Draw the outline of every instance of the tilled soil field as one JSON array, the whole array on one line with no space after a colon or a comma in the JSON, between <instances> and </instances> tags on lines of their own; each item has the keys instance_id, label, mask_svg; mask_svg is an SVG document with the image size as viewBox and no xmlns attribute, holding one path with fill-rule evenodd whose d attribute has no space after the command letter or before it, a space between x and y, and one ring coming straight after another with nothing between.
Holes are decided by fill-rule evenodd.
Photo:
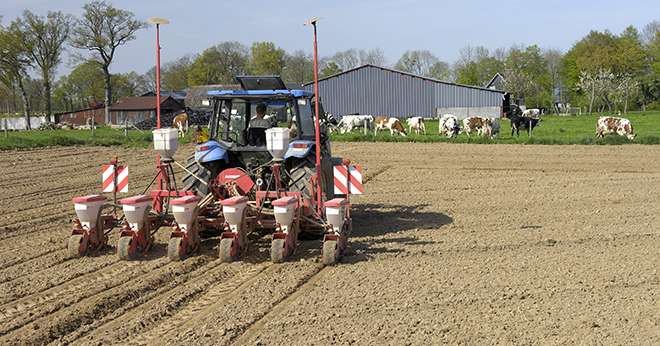
<instances>
[{"instance_id":1,"label":"tilled soil field","mask_svg":"<svg viewBox=\"0 0 660 346\"><path fill-rule=\"evenodd\" d=\"M100 163L116 155L129 164L131 193L140 193L153 176L154 156L150 150L82 147L57 148L0 153L0 344L296 344L503 344L660 344L660 226L657 218L660 184L660 162L656 146L531 146L383 143L336 143L335 152L362 164L366 170L367 194L354 199L354 233L348 253L340 265L325 268L318 262L320 242L305 241L290 262L275 265L268 262L269 238L256 239L244 261L221 265L215 258L217 239L205 239L201 253L182 262L169 262L164 253L169 230L161 229L150 255L139 261L119 262L112 247L93 256L67 260L64 246L73 213L71 197L100 190Z\"/></svg>"}]
</instances>

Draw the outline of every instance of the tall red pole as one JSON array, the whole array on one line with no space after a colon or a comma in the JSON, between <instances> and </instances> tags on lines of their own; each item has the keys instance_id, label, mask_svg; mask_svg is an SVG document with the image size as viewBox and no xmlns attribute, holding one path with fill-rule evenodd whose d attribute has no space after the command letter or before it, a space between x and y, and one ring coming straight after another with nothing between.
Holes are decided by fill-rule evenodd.
<instances>
[{"instance_id":1,"label":"tall red pole","mask_svg":"<svg viewBox=\"0 0 660 346\"><path fill-rule=\"evenodd\" d=\"M158 130L161 126L160 119L161 104L160 99L160 55L159 32L159 25L157 22L156 27L156 119L157 117L156 127ZM157 154L157 166L159 171L157 181L158 191L163 190L163 175L162 166L160 160L160 156L161 155ZM158 199L159 206L160 208L160 196Z\"/></svg>"},{"instance_id":2,"label":"tall red pole","mask_svg":"<svg viewBox=\"0 0 660 346\"><path fill-rule=\"evenodd\" d=\"M157 119L156 128L160 128L160 56L159 33L159 24L156 24L156 104L156 115Z\"/></svg>"},{"instance_id":3,"label":"tall red pole","mask_svg":"<svg viewBox=\"0 0 660 346\"><path fill-rule=\"evenodd\" d=\"M321 168L321 150L319 117L320 119L319 108L319 99L318 76L318 60L317 37L317 31L316 22L312 22L314 30L314 83L315 105L315 131L316 153L316 170L317 192L317 212L320 216L322 213Z\"/></svg>"}]
</instances>

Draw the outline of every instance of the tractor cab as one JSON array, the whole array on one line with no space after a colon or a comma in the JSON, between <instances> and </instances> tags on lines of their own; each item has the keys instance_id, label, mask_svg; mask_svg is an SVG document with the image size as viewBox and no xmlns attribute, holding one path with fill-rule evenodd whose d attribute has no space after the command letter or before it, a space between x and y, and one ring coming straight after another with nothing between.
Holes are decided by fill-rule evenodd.
<instances>
[{"instance_id":1,"label":"tractor cab","mask_svg":"<svg viewBox=\"0 0 660 346\"><path fill-rule=\"evenodd\" d=\"M315 113L314 94L306 90L288 89L279 76L241 76L236 77L242 88L241 90L213 90L208 92L208 98L213 109L208 128L208 140L196 145L194 161L205 170L199 174L214 177L220 172L228 168L241 168L251 173L259 168L274 159L267 149L266 132L268 128L280 127L289 129L289 145L284 156L284 166L289 173L285 180L297 169L304 168L307 172L314 166L315 154ZM322 125L320 131L322 174L326 179L325 186L332 186L332 167L331 150L325 115L319 104L320 121ZM204 186L190 187L202 191L203 195L206 191ZM193 165L189 165L193 171L198 171Z\"/></svg>"}]
</instances>

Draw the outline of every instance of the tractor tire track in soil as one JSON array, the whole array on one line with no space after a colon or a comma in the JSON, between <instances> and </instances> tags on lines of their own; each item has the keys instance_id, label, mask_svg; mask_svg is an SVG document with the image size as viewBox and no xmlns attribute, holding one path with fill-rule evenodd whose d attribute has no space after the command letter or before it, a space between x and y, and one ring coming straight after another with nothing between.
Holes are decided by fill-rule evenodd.
<instances>
[{"instance_id":1,"label":"tractor tire track in soil","mask_svg":"<svg viewBox=\"0 0 660 346\"><path fill-rule=\"evenodd\" d=\"M268 261L268 236L251 244L249 255L238 263L222 264L215 257L217 238L204 240L201 253L177 263L164 258L169 228L156 233L156 245L144 259L120 263L115 255L116 229L109 234L109 248L87 257L68 259L64 244L70 233L71 197L100 191L100 164L116 155L130 167L130 194L139 194L155 173L152 150L124 148L54 148L0 153L0 202L5 213L0 218L0 344L252 344L318 344L538 343L538 339L553 343L658 344L658 272L660 229L656 216L657 197L647 192L660 188L660 162L649 161L657 147L637 145L616 147L431 144L397 143L338 143L334 152L362 165L367 193L352 199L354 234L343 263L326 269L318 262L320 243L306 241L288 263L272 264ZM177 158L183 159L191 148L183 145Z\"/></svg>"}]
</instances>

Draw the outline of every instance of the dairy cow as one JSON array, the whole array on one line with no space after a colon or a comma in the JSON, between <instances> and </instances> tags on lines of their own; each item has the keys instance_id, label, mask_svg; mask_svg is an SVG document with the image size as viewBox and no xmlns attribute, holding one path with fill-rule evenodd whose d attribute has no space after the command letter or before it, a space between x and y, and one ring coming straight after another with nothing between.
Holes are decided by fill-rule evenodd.
<instances>
[{"instance_id":1,"label":"dairy cow","mask_svg":"<svg viewBox=\"0 0 660 346\"><path fill-rule=\"evenodd\" d=\"M474 132L479 136L492 136L492 119L487 117L471 116L463 119L463 131L470 137L471 133Z\"/></svg>"},{"instance_id":2,"label":"dairy cow","mask_svg":"<svg viewBox=\"0 0 660 346\"><path fill-rule=\"evenodd\" d=\"M597 120L596 131L596 136L602 138L608 134L616 134L620 136L626 136L629 140L633 140L635 136L632 124L628 119L624 118L615 117L607 116L602 116Z\"/></svg>"},{"instance_id":3,"label":"dairy cow","mask_svg":"<svg viewBox=\"0 0 660 346\"><path fill-rule=\"evenodd\" d=\"M373 127L374 117L370 115L345 115L340 119L338 126L340 133L350 132L354 129L359 128L363 128L366 122L367 129L371 129Z\"/></svg>"},{"instance_id":4,"label":"dairy cow","mask_svg":"<svg viewBox=\"0 0 660 346\"><path fill-rule=\"evenodd\" d=\"M439 135L445 135L449 138L452 138L459 134L460 128L458 119L455 115L451 114L443 114L439 119Z\"/></svg>"},{"instance_id":5,"label":"dairy cow","mask_svg":"<svg viewBox=\"0 0 660 346\"><path fill-rule=\"evenodd\" d=\"M422 133L426 134L426 131L423 117L419 116L415 116L407 119L406 120L408 127L408 132L412 133L413 130L416 134Z\"/></svg>"},{"instance_id":6,"label":"dairy cow","mask_svg":"<svg viewBox=\"0 0 660 346\"><path fill-rule=\"evenodd\" d=\"M178 137L184 137L188 130L189 119L188 114L184 112L179 114L174 117L172 123L173 127L177 129L178 131Z\"/></svg>"},{"instance_id":7,"label":"dairy cow","mask_svg":"<svg viewBox=\"0 0 660 346\"><path fill-rule=\"evenodd\" d=\"M374 133L375 136L379 130L384 130L386 129L390 131L390 135L392 136L396 134L400 134L402 136L406 137L406 132L402 124L399 119L392 117L379 116L381 117L376 117L374 121L375 124Z\"/></svg>"}]
</instances>

